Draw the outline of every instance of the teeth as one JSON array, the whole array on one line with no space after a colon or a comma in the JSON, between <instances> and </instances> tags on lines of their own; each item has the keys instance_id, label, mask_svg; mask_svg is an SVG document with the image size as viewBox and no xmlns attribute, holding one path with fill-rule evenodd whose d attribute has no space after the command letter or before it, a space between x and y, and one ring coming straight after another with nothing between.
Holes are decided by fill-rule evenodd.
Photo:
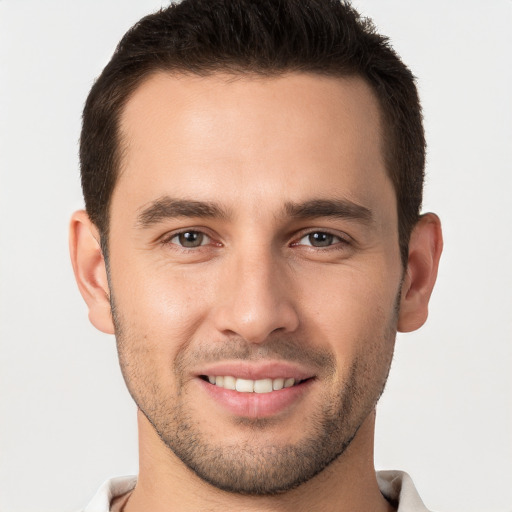
<instances>
[{"instance_id":1,"label":"teeth","mask_svg":"<svg viewBox=\"0 0 512 512\"><path fill-rule=\"evenodd\" d=\"M295 379L293 378L289 378L284 381L284 386L285 388L292 387L295 383Z\"/></svg>"},{"instance_id":2,"label":"teeth","mask_svg":"<svg viewBox=\"0 0 512 512\"><path fill-rule=\"evenodd\" d=\"M268 378L270 379L266 379L258 380L254 381L254 392L257 393L268 393L272 391L273 391L273 383L272 379Z\"/></svg>"},{"instance_id":3,"label":"teeth","mask_svg":"<svg viewBox=\"0 0 512 512\"><path fill-rule=\"evenodd\" d=\"M236 379L233 377L229 376L225 376L224 379L224 383L223 387L226 389L231 390L235 390L236 388Z\"/></svg>"},{"instance_id":4,"label":"teeth","mask_svg":"<svg viewBox=\"0 0 512 512\"><path fill-rule=\"evenodd\" d=\"M296 382L294 378L281 378L271 379L269 378L257 380L243 379L230 376L207 376L208 380L210 383L228 390L235 390L244 393L268 393L290 387L294 386Z\"/></svg>"},{"instance_id":5,"label":"teeth","mask_svg":"<svg viewBox=\"0 0 512 512\"><path fill-rule=\"evenodd\" d=\"M284 380L286 379L280 378L276 379L274 379L272 384L273 386L273 390L279 390L283 388L284 386Z\"/></svg>"},{"instance_id":6,"label":"teeth","mask_svg":"<svg viewBox=\"0 0 512 512\"><path fill-rule=\"evenodd\" d=\"M240 378L236 379L236 391L241 392L253 392L254 390L254 385L255 381L251 380L243 379Z\"/></svg>"}]
</instances>

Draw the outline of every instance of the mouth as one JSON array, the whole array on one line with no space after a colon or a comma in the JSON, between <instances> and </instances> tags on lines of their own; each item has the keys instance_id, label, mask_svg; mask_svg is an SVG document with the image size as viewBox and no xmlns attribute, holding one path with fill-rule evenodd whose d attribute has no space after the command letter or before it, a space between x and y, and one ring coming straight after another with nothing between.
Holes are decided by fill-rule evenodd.
<instances>
[{"instance_id":1,"label":"mouth","mask_svg":"<svg viewBox=\"0 0 512 512\"><path fill-rule=\"evenodd\" d=\"M206 407L211 407L226 412L232 417L252 419L270 418L290 412L300 405L314 388L317 377L306 371L280 364L257 367L234 365L227 364L198 373L196 382L200 384L199 388L209 397Z\"/></svg>"},{"instance_id":2,"label":"mouth","mask_svg":"<svg viewBox=\"0 0 512 512\"><path fill-rule=\"evenodd\" d=\"M299 379L291 377L266 378L254 380L250 379L240 378L228 375L224 376L216 375L200 375L201 379L217 387L228 390L235 391L242 393L251 393L266 394L297 386L312 379L312 378Z\"/></svg>"}]
</instances>

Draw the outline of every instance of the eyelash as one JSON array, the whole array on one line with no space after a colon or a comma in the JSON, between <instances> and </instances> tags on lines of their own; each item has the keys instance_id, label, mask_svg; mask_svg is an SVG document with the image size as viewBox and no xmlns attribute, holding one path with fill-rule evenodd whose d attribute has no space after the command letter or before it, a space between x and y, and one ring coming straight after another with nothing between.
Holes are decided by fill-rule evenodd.
<instances>
[{"instance_id":1,"label":"eyelash","mask_svg":"<svg viewBox=\"0 0 512 512\"><path fill-rule=\"evenodd\" d=\"M212 237L202 230L198 229L185 229L180 231L171 233L167 236L163 237L161 240L162 245L174 246L181 250L186 250L184 251L192 250L196 250L201 248L207 245L212 242ZM181 235L188 234L192 234L192 233L203 236L211 241L205 244L201 243L200 245L193 247L187 247L177 243L171 241ZM216 243L215 246L220 246L220 243Z\"/></svg>"},{"instance_id":2,"label":"eyelash","mask_svg":"<svg viewBox=\"0 0 512 512\"><path fill-rule=\"evenodd\" d=\"M300 237L296 239L297 241L291 244L292 247L301 245L309 249L316 250L314 249L326 251L333 250L344 250L348 246L352 244L348 237L341 234L336 234L331 232L327 230L315 229L317 230L311 230L307 232L301 233ZM310 237L313 235L326 235L334 239L329 245L323 246L315 246L310 243L308 244L301 243L299 242L305 238Z\"/></svg>"},{"instance_id":3,"label":"eyelash","mask_svg":"<svg viewBox=\"0 0 512 512\"><path fill-rule=\"evenodd\" d=\"M327 230L321 230L317 229L301 233L299 238L290 244L291 247L304 246L313 250L318 249L326 251L331 250L342 250L351 245L351 241L348 238L348 236L343 236L339 234L334 234ZM174 246L174 247L185 251L194 250L196 251L212 243L212 237L208 234L200 229L185 229L181 231L174 232L163 238L161 240L162 245ZM195 246L189 247L171 241L174 239L187 233L200 235L209 239L209 242ZM313 235L326 235L333 238L335 241L325 246L315 246L310 243L300 243L300 241L307 237L311 237ZM218 247L223 246L219 241L213 244Z\"/></svg>"}]
</instances>

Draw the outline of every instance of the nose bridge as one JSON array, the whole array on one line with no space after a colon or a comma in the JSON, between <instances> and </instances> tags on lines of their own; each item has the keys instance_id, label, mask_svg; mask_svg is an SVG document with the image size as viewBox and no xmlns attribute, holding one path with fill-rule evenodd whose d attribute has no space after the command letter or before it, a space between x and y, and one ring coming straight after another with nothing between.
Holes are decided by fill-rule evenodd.
<instances>
[{"instance_id":1,"label":"nose bridge","mask_svg":"<svg viewBox=\"0 0 512 512\"><path fill-rule=\"evenodd\" d=\"M226 271L221 302L218 306L217 313L217 328L224 332L234 333L253 343L259 343L265 341L270 334L275 331L292 332L297 328L299 319L294 305L285 262L273 252L271 245L260 245L252 244L234 252L229 257L229 263L226 267Z\"/></svg>"}]
</instances>

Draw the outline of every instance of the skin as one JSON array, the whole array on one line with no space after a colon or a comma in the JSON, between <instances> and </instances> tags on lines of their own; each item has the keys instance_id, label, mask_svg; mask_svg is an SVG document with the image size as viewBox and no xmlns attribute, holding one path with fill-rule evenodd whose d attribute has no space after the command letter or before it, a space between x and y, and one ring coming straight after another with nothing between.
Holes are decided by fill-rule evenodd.
<instances>
[{"instance_id":1,"label":"skin","mask_svg":"<svg viewBox=\"0 0 512 512\"><path fill-rule=\"evenodd\" d=\"M407 269L402 266L399 252L396 198L382 158L380 109L369 87L359 78L336 79L296 73L276 78L214 75L205 78L157 73L140 86L127 103L121 121L125 156L111 202L108 280L97 231L84 212L76 212L71 223L71 253L78 284L89 307L90 319L99 330L116 334L123 376L139 408L140 476L125 510L282 510L393 510L378 490L373 464L374 409L388 375L397 329L408 331L420 327L426 319L428 302L435 281L442 243L439 220L432 213L421 218L412 234ZM302 393L274 413L254 403L235 415L198 376L223 364L264 372L284 362L310 378ZM303 483L293 472L302 458L294 450L309 447L322 461L303 473ZM249 476L229 491L227 472L234 467L236 475L249 467ZM183 229L203 237L198 247L181 247ZM247 487L256 480L267 487L277 480L280 485L271 492L257 492ZM315 246L314 232L327 243ZM203 453L183 453L198 445ZM275 478L267 475L277 467Z\"/></svg>"}]
</instances>

